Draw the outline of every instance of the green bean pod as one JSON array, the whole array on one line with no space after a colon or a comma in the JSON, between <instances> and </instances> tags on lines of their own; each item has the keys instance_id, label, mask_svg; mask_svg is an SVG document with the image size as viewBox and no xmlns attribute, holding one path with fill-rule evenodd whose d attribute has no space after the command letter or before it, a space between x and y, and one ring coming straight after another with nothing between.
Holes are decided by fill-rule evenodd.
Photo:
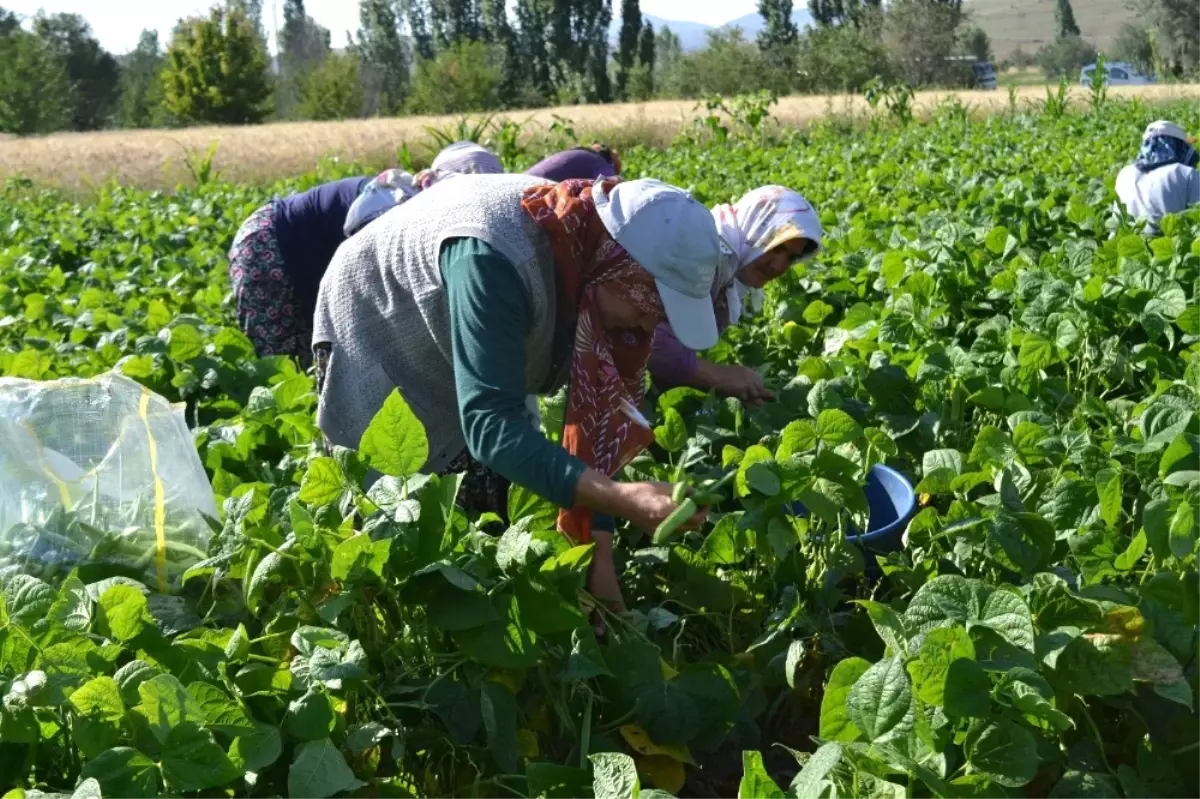
<instances>
[{"instance_id":1,"label":"green bean pod","mask_svg":"<svg viewBox=\"0 0 1200 799\"><path fill-rule=\"evenodd\" d=\"M681 525L698 512L699 507L694 499L687 497L657 528L653 537L653 543L658 546L670 540Z\"/></svg>"},{"instance_id":2,"label":"green bean pod","mask_svg":"<svg viewBox=\"0 0 1200 799\"><path fill-rule=\"evenodd\" d=\"M675 483L671 496L672 501L677 504L683 502L687 495L688 486L686 480L681 480Z\"/></svg>"},{"instance_id":3,"label":"green bean pod","mask_svg":"<svg viewBox=\"0 0 1200 799\"><path fill-rule=\"evenodd\" d=\"M707 495L717 494L729 485L737 474L736 468L727 473L720 478L706 480L700 484L699 490L703 492Z\"/></svg>"}]
</instances>

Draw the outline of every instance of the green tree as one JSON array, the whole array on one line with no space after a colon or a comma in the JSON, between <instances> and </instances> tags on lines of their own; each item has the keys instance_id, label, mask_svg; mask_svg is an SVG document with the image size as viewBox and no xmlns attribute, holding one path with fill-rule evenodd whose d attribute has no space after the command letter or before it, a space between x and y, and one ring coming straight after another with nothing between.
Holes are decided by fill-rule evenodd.
<instances>
[{"instance_id":1,"label":"green tree","mask_svg":"<svg viewBox=\"0 0 1200 799\"><path fill-rule=\"evenodd\" d=\"M12 12L0 6L0 37L7 36L20 29L20 19Z\"/></svg>"},{"instance_id":2,"label":"green tree","mask_svg":"<svg viewBox=\"0 0 1200 799\"><path fill-rule=\"evenodd\" d=\"M421 59L432 59L435 53L432 34L430 30L430 21L431 11L428 0L398 0L399 13L395 16L397 20L406 19L408 23L410 36L415 56Z\"/></svg>"},{"instance_id":3,"label":"green tree","mask_svg":"<svg viewBox=\"0 0 1200 799\"><path fill-rule=\"evenodd\" d=\"M780 50L793 48L797 42L798 30L792 19L793 0L758 0L758 14L764 19L764 26L758 36L759 47L767 54Z\"/></svg>"},{"instance_id":4,"label":"green tree","mask_svg":"<svg viewBox=\"0 0 1200 799\"><path fill-rule=\"evenodd\" d=\"M104 49L93 35L90 26L81 15L73 14L57 14L46 16L40 14L33 20L33 32L57 54L63 65L71 88L72 128L81 131L98 129L110 124L115 113L119 95L120 70L116 58Z\"/></svg>"},{"instance_id":5,"label":"green tree","mask_svg":"<svg viewBox=\"0 0 1200 799\"><path fill-rule=\"evenodd\" d=\"M1060 41L1069 37L1079 37L1082 33L1076 22L1070 0L1056 0L1055 14L1056 30L1056 39Z\"/></svg>"},{"instance_id":6,"label":"green tree","mask_svg":"<svg viewBox=\"0 0 1200 799\"><path fill-rule=\"evenodd\" d=\"M604 10L593 22L587 40L587 73L589 92L585 97L588 102L607 103L613 100L613 90L609 71L610 49L608 34L611 17L611 11L606 3L597 3Z\"/></svg>"},{"instance_id":7,"label":"green tree","mask_svg":"<svg viewBox=\"0 0 1200 799\"><path fill-rule=\"evenodd\" d=\"M707 31L707 46L700 50L683 54L678 63L677 72L673 77L679 94L684 97L698 97L710 94L733 95L755 92L769 87L769 75L758 46L745 40L743 31L736 27Z\"/></svg>"},{"instance_id":8,"label":"green tree","mask_svg":"<svg viewBox=\"0 0 1200 799\"><path fill-rule=\"evenodd\" d=\"M949 60L957 46L957 26L961 10L953 5L932 0L893 0L888 7L884 21L883 40L888 57L900 77L913 87L936 85L961 85L968 80L968 66Z\"/></svg>"},{"instance_id":9,"label":"green tree","mask_svg":"<svg viewBox=\"0 0 1200 799\"><path fill-rule=\"evenodd\" d=\"M278 37L280 84L276 98L277 111L281 116L288 117L295 111L295 106L300 102L308 75L320 66L329 55L331 39L330 32L306 14L304 0L285 0L283 10L284 21Z\"/></svg>"},{"instance_id":10,"label":"green tree","mask_svg":"<svg viewBox=\"0 0 1200 799\"><path fill-rule=\"evenodd\" d=\"M551 46L550 0L516 0L515 7L517 26L517 51L523 67L524 80L529 84L533 92L544 101L549 99L553 94Z\"/></svg>"},{"instance_id":11,"label":"green tree","mask_svg":"<svg viewBox=\"0 0 1200 799\"><path fill-rule=\"evenodd\" d=\"M42 39L15 26L7 28L8 32L0 36L0 132L21 135L47 133L68 128L72 122L71 87L62 63L56 52Z\"/></svg>"},{"instance_id":12,"label":"green tree","mask_svg":"<svg viewBox=\"0 0 1200 799\"><path fill-rule=\"evenodd\" d=\"M991 61L993 57L990 39L985 31L977 25L966 25L959 28L959 49L966 54L980 61Z\"/></svg>"},{"instance_id":13,"label":"green tree","mask_svg":"<svg viewBox=\"0 0 1200 799\"><path fill-rule=\"evenodd\" d=\"M834 26L848 23L858 27L868 24L873 14L881 10L882 6L881 0L809 0L809 10L815 22L820 26Z\"/></svg>"},{"instance_id":14,"label":"green tree","mask_svg":"<svg viewBox=\"0 0 1200 799\"><path fill-rule=\"evenodd\" d=\"M160 122L162 97L160 75L164 61L160 48L157 31L146 30L141 33L137 46L122 59L120 94L117 115L118 125L123 128L139 128L152 127Z\"/></svg>"},{"instance_id":15,"label":"green tree","mask_svg":"<svg viewBox=\"0 0 1200 799\"><path fill-rule=\"evenodd\" d=\"M781 93L786 93L791 89L795 75L796 44L798 37L798 30L791 18L792 12L792 0L758 0L758 11L765 24L759 34L757 43L763 55L764 64L770 72L769 79L772 88Z\"/></svg>"},{"instance_id":16,"label":"green tree","mask_svg":"<svg viewBox=\"0 0 1200 799\"><path fill-rule=\"evenodd\" d=\"M682 96L679 85L680 66L683 56L680 38L665 24L655 35L655 65L652 77L653 84L658 95L672 97Z\"/></svg>"},{"instance_id":17,"label":"green tree","mask_svg":"<svg viewBox=\"0 0 1200 799\"><path fill-rule=\"evenodd\" d=\"M1144 74L1152 74L1156 71L1154 43L1149 29L1142 25L1125 23L1119 31L1110 49L1112 55L1115 60L1123 61L1132 65Z\"/></svg>"},{"instance_id":18,"label":"green tree","mask_svg":"<svg viewBox=\"0 0 1200 799\"><path fill-rule=\"evenodd\" d=\"M390 0L363 0L360 4L360 26L358 40L354 48L360 60L365 88L365 100L368 113L390 115L399 109L408 93L409 75L409 63L406 51L400 36L396 11Z\"/></svg>"},{"instance_id":19,"label":"green tree","mask_svg":"<svg viewBox=\"0 0 1200 799\"><path fill-rule=\"evenodd\" d=\"M1081 67L1094 62L1097 56L1097 50L1092 44L1078 36L1068 36L1045 46L1037 54L1038 65L1043 70L1047 77L1056 80L1060 77L1077 78Z\"/></svg>"},{"instance_id":20,"label":"green tree","mask_svg":"<svg viewBox=\"0 0 1200 799\"><path fill-rule=\"evenodd\" d=\"M614 59L616 66L616 98L621 99L627 98L627 87L631 73L638 61L638 52L643 26L643 20L638 0L621 0L621 23L618 35L618 44Z\"/></svg>"},{"instance_id":21,"label":"green tree","mask_svg":"<svg viewBox=\"0 0 1200 799\"><path fill-rule=\"evenodd\" d=\"M332 53L317 66L302 77L299 111L301 118L317 120L341 120L362 116L364 107L364 90L358 57L352 53Z\"/></svg>"},{"instance_id":22,"label":"green tree","mask_svg":"<svg viewBox=\"0 0 1200 799\"><path fill-rule=\"evenodd\" d=\"M412 112L419 114L452 114L486 110L498 107L502 101L499 92L503 79L494 51L484 42L461 41L436 54L434 59L419 62L414 77L411 94L406 107Z\"/></svg>"},{"instance_id":23,"label":"green tree","mask_svg":"<svg viewBox=\"0 0 1200 799\"><path fill-rule=\"evenodd\" d=\"M655 88L656 48L656 35L652 24L647 19L639 34L637 61L631 73L627 90L627 99L642 101L650 99L654 96Z\"/></svg>"},{"instance_id":24,"label":"green tree","mask_svg":"<svg viewBox=\"0 0 1200 799\"><path fill-rule=\"evenodd\" d=\"M609 75L609 25L611 21L610 0L552 0L547 16L549 23L547 48L553 86L559 102L608 102L611 98L612 90Z\"/></svg>"},{"instance_id":25,"label":"green tree","mask_svg":"<svg viewBox=\"0 0 1200 799\"><path fill-rule=\"evenodd\" d=\"M502 76L501 89L502 107L514 107L522 105L526 88L518 50L517 36L509 20L505 0L483 0L482 11L483 40L489 44L496 59Z\"/></svg>"},{"instance_id":26,"label":"green tree","mask_svg":"<svg viewBox=\"0 0 1200 799\"><path fill-rule=\"evenodd\" d=\"M890 80L892 76L892 69L881 39L878 21L874 25L859 27L853 25L817 26L806 31L800 38L797 50L797 89L811 93L858 93L875 76Z\"/></svg>"},{"instance_id":27,"label":"green tree","mask_svg":"<svg viewBox=\"0 0 1200 799\"><path fill-rule=\"evenodd\" d=\"M429 0L429 17L435 50L444 50L461 41L474 41L482 38L481 8L478 2L471 0Z\"/></svg>"},{"instance_id":28,"label":"green tree","mask_svg":"<svg viewBox=\"0 0 1200 799\"><path fill-rule=\"evenodd\" d=\"M1151 43L1155 53L1155 72L1162 76L1181 80L1200 77L1200 38L1196 33L1200 28L1200 3L1195 0L1131 0L1133 9L1140 19L1145 20L1151 35Z\"/></svg>"},{"instance_id":29,"label":"green tree","mask_svg":"<svg viewBox=\"0 0 1200 799\"><path fill-rule=\"evenodd\" d=\"M271 86L265 49L254 27L241 10L215 7L208 16L183 20L175 29L162 72L163 106L175 119L187 124L252 124L260 122L271 112Z\"/></svg>"},{"instance_id":30,"label":"green tree","mask_svg":"<svg viewBox=\"0 0 1200 799\"><path fill-rule=\"evenodd\" d=\"M266 44L266 38L263 26L263 0L226 0L226 10L240 12L249 23L265 48Z\"/></svg>"}]
</instances>

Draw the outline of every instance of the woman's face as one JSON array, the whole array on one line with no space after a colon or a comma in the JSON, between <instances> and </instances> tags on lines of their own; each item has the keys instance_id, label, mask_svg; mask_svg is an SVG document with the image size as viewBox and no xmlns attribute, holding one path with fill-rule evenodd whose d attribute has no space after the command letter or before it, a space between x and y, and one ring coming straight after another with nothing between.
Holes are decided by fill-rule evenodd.
<instances>
[{"instance_id":1,"label":"woman's face","mask_svg":"<svg viewBox=\"0 0 1200 799\"><path fill-rule=\"evenodd\" d=\"M791 266L803 257L816 249L817 245L812 240L797 237L769 250L739 271L738 276L742 283L753 288L762 288L768 283L784 274Z\"/></svg>"},{"instance_id":2,"label":"woman's face","mask_svg":"<svg viewBox=\"0 0 1200 799\"><path fill-rule=\"evenodd\" d=\"M621 297L604 282L596 287L596 301L605 330L642 330L651 334L662 319L661 314L643 311Z\"/></svg>"}]
</instances>

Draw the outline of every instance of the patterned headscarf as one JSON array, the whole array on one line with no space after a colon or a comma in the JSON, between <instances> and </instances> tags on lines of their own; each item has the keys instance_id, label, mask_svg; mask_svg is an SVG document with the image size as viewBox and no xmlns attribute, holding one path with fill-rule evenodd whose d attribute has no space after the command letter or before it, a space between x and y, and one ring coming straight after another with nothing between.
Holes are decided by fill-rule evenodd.
<instances>
[{"instance_id":1,"label":"patterned headscarf","mask_svg":"<svg viewBox=\"0 0 1200 799\"><path fill-rule=\"evenodd\" d=\"M343 226L344 236L349 237L386 211L401 204L420 192L420 188L411 174L399 169L389 169L381 173L364 185L349 210Z\"/></svg>"},{"instance_id":2,"label":"patterned headscarf","mask_svg":"<svg viewBox=\"0 0 1200 799\"><path fill-rule=\"evenodd\" d=\"M563 446L590 467L611 477L653 440L652 430L640 423L638 409L644 396L646 367L654 334L641 331L607 331L603 326L595 296L598 285L605 284L638 310L665 320L665 313L653 278L609 234L595 210L592 181L573 180L555 184L532 187L525 191L522 206L537 225L548 233L562 296L578 317L570 368L570 381L562 438ZM578 542L590 541L593 515L586 507L560 511L558 528ZM620 181L615 177L598 183L608 191Z\"/></svg>"},{"instance_id":3,"label":"patterned headscarf","mask_svg":"<svg viewBox=\"0 0 1200 799\"><path fill-rule=\"evenodd\" d=\"M498 174L503 172L502 164L496 155L480 145L465 140L448 146L438 153L429 169L418 172L415 176L399 169L387 169L365 184L350 208L343 226L344 236L349 237L379 216L447 177L462 174Z\"/></svg>"},{"instance_id":4,"label":"patterned headscarf","mask_svg":"<svg viewBox=\"0 0 1200 799\"><path fill-rule=\"evenodd\" d=\"M726 315L730 324L736 324L741 316L745 302L748 297L755 311L762 309L763 289L746 286L737 278L743 269L770 250L798 238L808 239L820 247L823 231L816 212L803 196L782 186L768 185L747 193L734 205L718 205L712 211L719 234L732 251L732 257L724 260L718 270L717 283L719 287L715 303L719 317ZM812 250L808 257L814 256L817 250Z\"/></svg>"},{"instance_id":5,"label":"patterned headscarf","mask_svg":"<svg viewBox=\"0 0 1200 799\"><path fill-rule=\"evenodd\" d=\"M1172 136L1165 135L1149 137L1143 140L1139 153L1134 163L1138 170L1144 173L1172 164L1181 164L1185 166L1196 167L1200 156L1192 145L1186 140Z\"/></svg>"}]
</instances>

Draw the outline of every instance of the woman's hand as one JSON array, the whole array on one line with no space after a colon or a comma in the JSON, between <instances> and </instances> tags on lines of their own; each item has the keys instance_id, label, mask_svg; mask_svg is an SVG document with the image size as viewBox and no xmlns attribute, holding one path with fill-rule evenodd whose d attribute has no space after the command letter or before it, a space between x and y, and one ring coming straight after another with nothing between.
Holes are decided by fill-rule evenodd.
<instances>
[{"instance_id":1,"label":"woman's hand","mask_svg":"<svg viewBox=\"0 0 1200 799\"><path fill-rule=\"evenodd\" d=\"M679 506L671 498L673 487L670 483L654 482L620 483L613 481L597 471L589 469L581 477L576 488L576 503L595 511L626 519L645 532L652 533ZM683 530L694 529L703 522L707 512L706 507L701 509L681 526Z\"/></svg>"},{"instance_id":2,"label":"woman's hand","mask_svg":"<svg viewBox=\"0 0 1200 799\"><path fill-rule=\"evenodd\" d=\"M598 600L612 613L623 613L626 609L619 582L615 570L613 555L613 534L605 531L597 531L592 534L595 547L587 578L587 591ZM597 636L603 635L605 630L603 615L600 610L595 610L592 616L593 627Z\"/></svg>"},{"instance_id":3,"label":"woman's hand","mask_svg":"<svg viewBox=\"0 0 1200 799\"><path fill-rule=\"evenodd\" d=\"M678 506L671 498L673 487L670 483L654 482L620 483L612 480L597 471L589 469L581 476L576 489L576 503L595 511L626 519L645 532L652 533ZM702 508L683 524L682 529L694 529L703 522L708 509Z\"/></svg>"},{"instance_id":4,"label":"woman's hand","mask_svg":"<svg viewBox=\"0 0 1200 799\"><path fill-rule=\"evenodd\" d=\"M590 468L580 478L576 491L576 503L592 510L627 519L650 535L679 506L670 498L673 488L670 484L657 482L619 483ZM625 608L613 560L613 534L605 531L593 531L593 540L596 547L588 574L587 587L589 592L614 612L623 612ZM708 508L702 508L684 523L681 529L694 529L704 521ZM597 635L603 634L604 626L601 614L597 611L592 618Z\"/></svg>"},{"instance_id":5,"label":"woman's hand","mask_svg":"<svg viewBox=\"0 0 1200 799\"><path fill-rule=\"evenodd\" d=\"M625 506L619 514L645 532L652 534L662 522L676 510L679 505L670 498L674 487L670 483L656 482L639 482L619 485ZM682 530L694 529L700 526L707 514L707 508L701 508L681 526Z\"/></svg>"},{"instance_id":6,"label":"woman's hand","mask_svg":"<svg viewBox=\"0 0 1200 799\"><path fill-rule=\"evenodd\" d=\"M754 407L774 399L774 394L766 388L763 378L754 370L748 367L737 365L718 365L700 359L694 376L695 380L702 387L716 390L720 395L739 398L749 406Z\"/></svg>"}]
</instances>

